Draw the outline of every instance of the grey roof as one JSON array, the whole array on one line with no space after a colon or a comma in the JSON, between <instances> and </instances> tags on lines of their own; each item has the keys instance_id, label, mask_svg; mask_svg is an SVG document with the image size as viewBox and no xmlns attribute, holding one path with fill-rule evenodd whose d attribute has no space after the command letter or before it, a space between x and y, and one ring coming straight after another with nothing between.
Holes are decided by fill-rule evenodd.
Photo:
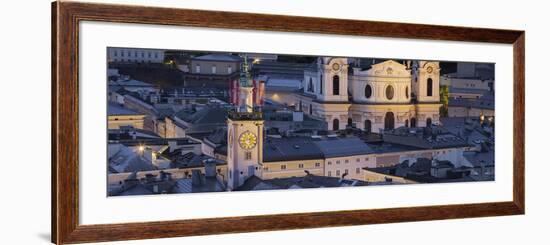
<instances>
[{"instance_id":1,"label":"grey roof","mask_svg":"<svg viewBox=\"0 0 550 245\"><path fill-rule=\"evenodd\" d=\"M219 61L232 62L236 62L241 61L241 57L233 55L227 54L209 54L205 55L192 58L195 60L210 61Z\"/></svg>"},{"instance_id":2,"label":"grey roof","mask_svg":"<svg viewBox=\"0 0 550 245\"><path fill-rule=\"evenodd\" d=\"M439 126L430 126L432 127L416 128L401 127L391 130L384 131L383 140L388 143L397 144L427 149L434 149L458 147L465 147L470 145L466 140L452 133L446 128Z\"/></svg>"},{"instance_id":3,"label":"grey roof","mask_svg":"<svg viewBox=\"0 0 550 245\"><path fill-rule=\"evenodd\" d=\"M495 106L495 101L494 94L491 92L485 92L480 98L476 99L453 98L449 98L448 105L450 107L454 106L457 107L467 107L485 109L489 109L494 110Z\"/></svg>"},{"instance_id":4,"label":"grey roof","mask_svg":"<svg viewBox=\"0 0 550 245\"><path fill-rule=\"evenodd\" d=\"M292 177L263 180L255 176L249 177L236 191L259 190L293 189L310 188L344 187L359 186L366 186L368 182L357 180L343 179L336 177L321 176L308 174L308 175L301 177Z\"/></svg>"},{"instance_id":5,"label":"grey roof","mask_svg":"<svg viewBox=\"0 0 550 245\"><path fill-rule=\"evenodd\" d=\"M144 115L130 109L124 107L118 104L112 102L108 104L108 114L109 116L124 115Z\"/></svg>"},{"instance_id":6,"label":"grey roof","mask_svg":"<svg viewBox=\"0 0 550 245\"><path fill-rule=\"evenodd\" d=\"M484 94L488 92L488 90L484 89L465 88L452 87L450 87L449 90L450 93L457 93L474 94Z\"/></svg>"},{"instance_id":7,"label":"grey roof","mask_svg":"<svg viewBox=\"0 0 550 245\"><path fill-rule=\"evenodd\" d=\"M227 119L228 111L226 108L220 107L208 107L189 115L184 118L179 118L187 122L194 124L204 124L221 123L225 123Z\"/></svg>"},{"instance_id":8,"label":"grey roof","mask_svg":"<svg viewBox=\"0 0 550 245\"><path fill-rule=\"evenodd\" d=\"M324 155L327 158L334 157L347 156L362 155L374 153L374 151L363 141L356 137L351 137L347 138L330 138L326 140L316 141L314 142Z\"/></svg>"},{"instance_id":9,"label":"grey roof","mask_svg":"<svg viewBox=\"0 0 550 245\"><path fill-rule=\"evenodd\" d=\"M109 163L108 168L109 166L109 172L114 173L132 172L139 171L146 171L155 170L156 168L152 163L143 157L138 154L136 148L131 148L121 145L120 150L108 159Z\"/></svg>"},{"instance_id":10,"label":"grey roof","mask_svg":"<svg viewBox=\"0 0 550 245\"><path fill-rule=\"evenodd\" d=\"M202 174L200 177L201 180L199 185L193 185L191 178L180 179L176 181L176 185L173 190L174 193L190 193L213 192L220 192L225 191L224 186L214 177L206 177Z\"/></svg>"},{"instance_id":11,"label":"grey roof","mask_svg":"<svg viewBox=\"0 0 550 245\"><path fill-rule=\"evenodd\" d=\"M311 138L301 137L295 137L291 138L283 138L279 139L275 138L269 138L264 141L263 157L264 162L272 162L279 161L296 160L319 159L323 158L323 155L319 148L314 144Z\"/></svg>"}]
</instances>

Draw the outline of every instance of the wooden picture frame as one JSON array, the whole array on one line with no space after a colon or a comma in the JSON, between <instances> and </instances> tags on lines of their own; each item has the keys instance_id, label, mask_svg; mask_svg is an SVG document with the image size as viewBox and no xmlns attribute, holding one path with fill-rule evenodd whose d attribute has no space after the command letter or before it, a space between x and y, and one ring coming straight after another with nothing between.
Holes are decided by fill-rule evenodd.
<instances>
[{"instance_id":1,"label":"wooden picture frame","mask_svg":"<svg viewBox=\"0 0 550 245\"><path fill-rule=\"evenodd\" d=\"M114 5L59 1L52 4L52 116L52 182L52 242L58 244L156 238L229 233L356 225L493 216L525 214L524 186L525 180L524 140L524 75L525 31L381 22L242 13L118 5ZM79 65L79 21L95 21L218 28L225 28L293 32L439 40L513 44L513 129L513 201L502 202L396 208L373 209L272 215L250 216L117 224L79 225L79 85L78 81Z\"/></svg>"}]
</instances>

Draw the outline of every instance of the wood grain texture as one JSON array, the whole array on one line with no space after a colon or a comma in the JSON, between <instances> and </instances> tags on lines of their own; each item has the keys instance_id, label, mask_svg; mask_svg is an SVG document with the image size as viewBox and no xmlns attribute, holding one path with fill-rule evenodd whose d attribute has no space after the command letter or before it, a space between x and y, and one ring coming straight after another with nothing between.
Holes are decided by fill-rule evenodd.
<instances>
[{"instance_id":1,"label":"wood grain texture","mask_svg":"<svg viewBox=\"0 0 550 245\"><path fill-rule=\"evenodd\" d=\"M525 213L524 172L524 69L525 36L523 31L380 22L289 16L178 9L136 6L94 4L62 1L52 4L52 169L52 242L58 244L154 238L181 236L291 229L431 220L521 214ZM514 150L513 201L505 202L380 209L253 216L119 224L97 225L80 225L78 215L78 152L79 146L78 119L78 22L87 20L132 23L257 30L400 38L407 38L472 42L504 43L513 45L514 65Z\"/></svg>"}]
</instances>

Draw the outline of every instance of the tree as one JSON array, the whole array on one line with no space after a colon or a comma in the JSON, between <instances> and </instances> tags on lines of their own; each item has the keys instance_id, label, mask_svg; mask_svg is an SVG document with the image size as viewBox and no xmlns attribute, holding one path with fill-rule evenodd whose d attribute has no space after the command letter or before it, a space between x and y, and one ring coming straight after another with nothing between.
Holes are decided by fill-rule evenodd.
<instances>
[{"instance_id":1,"label":"tree","mask_svg":"<svg viewBox=\"0 0 550 245\"><path fill-rule=\"evenodd\" d=\"M440 108L440 116L447 117L448 115L448 107L449 93L449 89L448 85L442 85L440 88L440 102L442 105Z\"/></svg>"}]
</instances>

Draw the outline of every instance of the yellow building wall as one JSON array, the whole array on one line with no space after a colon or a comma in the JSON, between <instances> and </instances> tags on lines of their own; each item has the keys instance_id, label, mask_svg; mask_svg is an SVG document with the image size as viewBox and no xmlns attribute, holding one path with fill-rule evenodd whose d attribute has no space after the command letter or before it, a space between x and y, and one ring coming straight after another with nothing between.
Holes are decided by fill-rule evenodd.
<instances>
[{"instance_id":1,"label":"yellow building wall","mask_svg":"<svg viewBox=\"0 0 550 245\"><path fill-rule=\"evenodd\" d=\"M118 115L116 116L108 116L108 129L118 129L122 126L132 126L135 128L139 129L143 129L144 127L144 120L145 116L141 115L123 116Z\"/></svg>"},{"instance_id":2,"label":"yellow building wall","mask_svg":"<svg viewBox=\"0 0 550 245\"><path fill-rule=\"evenodd\" d=\"M262 179L272 179L276 178L297 177L306 176L305 170L309 171L310 174L321 176L324 175L324 161L321 159L317 159L315 160L287 161L271 162L264 162L263 165L262 175ZM285 169L281 169L281 166L285 166ZM316 163L320 164L316 167ZM304 164L301 168L300 164Z\"/></svg>"},{"instance_id":3,"label":"yellow building wall","mask_svg":"<svg viewBox=\"0 0 550 245\"><path fill-rule=\"evenodd\" d=\"M364 179L362 180L369 182L386 182L386 178L391 178L393 183L410 184L418 183L417 182L400 177L396 176L388 175L375 172L363 169Z\"/></svg>"}]
</instances>

